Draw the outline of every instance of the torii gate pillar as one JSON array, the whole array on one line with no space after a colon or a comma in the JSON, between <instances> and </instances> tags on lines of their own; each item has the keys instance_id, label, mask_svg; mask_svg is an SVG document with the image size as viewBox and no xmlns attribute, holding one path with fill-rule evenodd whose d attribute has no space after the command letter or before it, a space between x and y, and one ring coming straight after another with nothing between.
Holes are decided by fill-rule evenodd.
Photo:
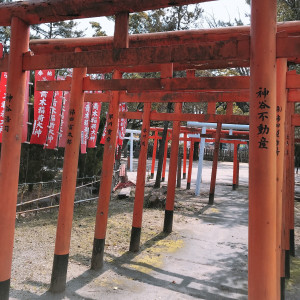
<instances>
[{"instance_id":1,"label":"torii gate pillar","mask_svg":"<svg viewBox=\"0 0 300 300\"><path fill-rule=\"evenodd\" d=\"M280 289L276 269L277 262L276 257L276 9L277 5L276 0L252 0L250 62L251 73L250 86L250 121L249 166L249 244L248 277L248 300L265 299L279 299Z\"/></svg>"},{"instance_id":2,"label":"torii gate pillar","mask_svg":"<svg viewBox=\"0 0 300 300\"><path fill-rule=\"evenodd\" d=\"M18 187L19 169L21 149L22 125L24 109L24 102L26 86L26 74L22 69L22 62L23 54L28 51L29 45L29 26L16 17L12 17L11 26L10 57L9 55L7 84L6 103L4 121L3 142L1 150L0 173L0 189L1 193L0 200L0 299L3 300L9 299L10 280L13 249L15 221Z\"/></svg>"},{"instance_id":3,"label":"torii gate pillar","mask_svg":"<svg viewBox=\"0 0 300 300\"><path fill-rule=\"evenodd\" d=\"M75 195L76 189L77 172L81 131L82 114L84 102L83 79L86 74L86 68L76 68L73 70L70 105L68 115L68 141L65 148L61 193L58 218L57 226L55 247L50 289L50 291L54 293L63 292L66 286L67 274L70 246ZM79 48L76 52L80 52Z\"/></svg>"},{"instance_id":4,"label":"torii gate pillar","mask_svg":"<svg viewBox=\"0 0 300 300\"><path fill-rule=\"evenodd\" d=\"M276 133L277 141L278 145L276 145L277 162L277 175L276 173L277 181L277 213L277 250L277 273L278 281L280 278L281 294L281 299L284 299L285 286L284 251L284 244L283 215L283 180L285 164L284 163L285 139L285 135L284 124L286 123L285 119L287 99L286 81L287 63L287 59L277 59L277 112L276 121L277 129Z\"/></svg>"}]
</instances>

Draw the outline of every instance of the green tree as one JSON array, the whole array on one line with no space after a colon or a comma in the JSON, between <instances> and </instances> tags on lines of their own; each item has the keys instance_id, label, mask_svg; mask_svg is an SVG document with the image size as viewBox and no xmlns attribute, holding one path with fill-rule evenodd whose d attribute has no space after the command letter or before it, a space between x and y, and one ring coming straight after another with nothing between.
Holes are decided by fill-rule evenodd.
<instances>
[{"instance_id":1,"label":"green tree","mask_svg":"<svg viewBox=\"0 0 300 300\"><path fill-rule=\"evenodd\" d=\"M9 42L11 30L10 32L10 26L0 26L0 43L4 44L3 45L4 51L4 53L7 53L9 48ZM13 2L10 0L0 0L0 6L1 4L2 3L6 3Z\"/></svg>"},{"instance_id":2,"label":"green tree","mask_svg":"<svg viewBox=\"0 0 300 300\"><path fill-rule=\"evenodd\" d=\"M105 126L106 120L106 114L103 112L107 110L105 109L104 108L102 113L101 111L101 115L99 129L96 144L96 148L87 148L87 153L84 154L80 153L79 155L78 170L78 174L79 178L91 177L100 175L102 167L102 162L104 149L104 145L100 144L101 137ZM91 180L86 180L89 181Z\"/></svg>"},{"instance_id":3,"label":"green tree","mask_svg":"<svg viewBox=\"0 0 300 300\"><path fill-rule=\"evenodd\" d=\"M300 20L300 1L298 0L277 0L277 20L278 22ZM245 0L247 4L251 5L251 0Z\"/></svg>"},{"instance_id":4,"label":"green tree","mask_svg":"<svg viewBox=\"0 0 300 300\"><path fill-rule=\"evenodd\" d=\"M199 4L190 6L186 5L182 6L174 6L169 8L156 10L147 12L143 12L135 13L130 15L129 24L129 31L131 34L146 33L161 32L166 31L183 30L195 28L198 28L202 20L202 16L203 10Z\"/></svg>"},{"instance_id":5,"label":"green tree","mask_svg":"<svg viewBox=\"0 0 300 300\"><path fill-rule=\"evenodd\" d=\"M66 38L83 37L84 35L84 30L79 30L77 29L78 23L72 20L70 21L63 21L51 23L48 23L40 25L32 25L31 28L32 34L32 38L36 38L40 39L42 38L46 39L61 38Z\"/></svg>"},{"instance_id":6,"label":"green tree","mask_svg":"<svg viewBox=\"0 0 300 300\"><path fill-rule=\"evenodd\" d=\"M62 167L62 157L63 153L62 149L58 150L44 149L42 145L26 144L22 144L21 158L20 162L19 183L28 183L28 191L32 192L34 187L34 183L39 182L45 182L53 180L57 176L58 172Z\"/></svg>"},{"instance_id":7,"label":"green tree","mask_svg":"<svg viewBox=\"0 0 300 300\"><path fill-rule=\"evenodd\" d=\"M94 28L95 32L93 35L94 37L101 36L105 36L107 35L105 31L103 31L101 26L99 22L93 21L89 22L91 25L93 30Z\"/></svg>"}]
</instances>

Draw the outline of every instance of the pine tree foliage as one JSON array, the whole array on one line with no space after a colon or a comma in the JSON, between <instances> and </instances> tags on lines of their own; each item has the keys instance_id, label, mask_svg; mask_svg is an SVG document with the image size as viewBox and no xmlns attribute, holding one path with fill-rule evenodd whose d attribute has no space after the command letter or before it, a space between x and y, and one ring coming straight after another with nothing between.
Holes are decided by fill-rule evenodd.
<instances>
[{"instance_id":1,"label":"pine tree foliage","mask_svg":"<svg viewBox=\"0 0 300 300\"><path fill-rule=\"evenodd\" d=\"M105 36L107 35L105 31L102 28L102 27L99 22L94 21L90 21L92 22L89 22L93 30L94 28L95 32L93 35L94 37L101 36Z\"/></svg>"},{"instance_id":2,"label":"pine tree foliage","mask_svg":"<svg viewBox=\"0 0 300 300\"><path fill-rule=\"evenodd\" d=\"M7 53L9 48L10 32L11 34L10 27L11 26L0 26L0 41L3 45L4 51L4 53ZM10 0L0 0L0 4L2 3L6 3L13 2Z\"/></svg>"},{"instance_id":3,"label":"pine tree foliage","mask_svg":"<svg viewBox=\"0 0 300 300\"><path fill-rule=\"evenodd\" d=\"M291 21L300 20L300 1L298 0L277 0L277 20L278 22L287 21ZM247 4L251 5L251 0L245 0Z\"/></svg>"},{"instance_id":4,"label":"pine tree foliage","mask_svg":"<svg viewBox=\"0 0 300 300\"><path fill-rule=\"evenodd\" d=\"M130 15L129 26L129 31L131 34L159 32L179 30L185 30L195 28L199 28L202 18L203 10L198 3L197 5L174 6L169 8L156 10L147 12L143 12L135 13Z\"/></svg>"},{"instance_id":5,"label":"pine tree foliage","mask_svg":"<svg viewBox=\"0 0 300 300\"><path fill-rule=\"evenodd\" d=\"M31 29L32 33L32 38L45 39L64 38L68 38L83 37L84 35L84 30L79 30L77 29L78 23L72 20L70 21L63 21L51 23L48 23L40 25L32 25Z\"/></svg>"}]
</instances>

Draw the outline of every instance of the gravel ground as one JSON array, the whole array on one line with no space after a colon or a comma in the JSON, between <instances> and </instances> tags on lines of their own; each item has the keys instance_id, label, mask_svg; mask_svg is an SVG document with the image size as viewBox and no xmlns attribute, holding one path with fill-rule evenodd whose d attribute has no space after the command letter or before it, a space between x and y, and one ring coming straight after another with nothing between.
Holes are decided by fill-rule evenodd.
<instances>
[{"instance_id":1,"label":"gravel ground","mask_svg":"<svg viewBox=\"0 0 300 300\"><path fill-rule=\"evenodd\" d=\"M57 214L57 210L53 210L46 212L40 212L36 215L21 217L17 220L16 227L13 263L11 285L11 295L18 299L23 299L24 291L39 295L44 294L49 288L51 276L56 230ZM90 262L94 233L95 217L97 202L75 205L68 274L68 282L79 275L90 267ZM105 262L112 263L116 259L127 253L129 247L132 217L134 194L128 199L122 200L117 197L118 192L114 192L110 204L107 235L106 237L105 258ZM168 240L177 240L176 232L166 236L161 233L163 225L164 209L149 209L145 208L143 215L143 229L141 237L141 251L148 247L152 239L164 237ZM184 203L184 200L187 195L192 196L192 191L188 192L182 189L177 191L176 197L177 201L176 207L178 211L187 212L191 213L196 209L200 209L206 204L200 203L196 204L191 201ZM183 215L177 218L177 222L187 222L188 216ZM146 197L151 194L152 188L147 187L146 190Z\"/></svg>"}]
</instances>

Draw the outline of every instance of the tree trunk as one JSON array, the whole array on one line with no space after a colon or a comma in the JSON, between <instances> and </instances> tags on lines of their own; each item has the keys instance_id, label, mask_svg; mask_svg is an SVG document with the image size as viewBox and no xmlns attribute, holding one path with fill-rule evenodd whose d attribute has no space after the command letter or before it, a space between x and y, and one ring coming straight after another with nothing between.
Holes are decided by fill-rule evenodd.
<instances>
[{"instance_id":1,"label":"tree trunk","mask_svg":"<svg viewBox=\"0 0 300 300\"><path fill-rule=\"evenodd\" d=\"M199 158L199 142L195 142L194 144L193 159L194 160L198 160Z\"/></svg>"},{"instance_id":2,"label":"tree trunk","mask_svg":"<svg viewBox=\"0 0 300 300\"><path fill-rule=\"evenodd\" d=\"M34 184L33 183L29 183L28 186L28 192L30 192L30 194L33 190Z\"/></svg>"}]
</instances>

